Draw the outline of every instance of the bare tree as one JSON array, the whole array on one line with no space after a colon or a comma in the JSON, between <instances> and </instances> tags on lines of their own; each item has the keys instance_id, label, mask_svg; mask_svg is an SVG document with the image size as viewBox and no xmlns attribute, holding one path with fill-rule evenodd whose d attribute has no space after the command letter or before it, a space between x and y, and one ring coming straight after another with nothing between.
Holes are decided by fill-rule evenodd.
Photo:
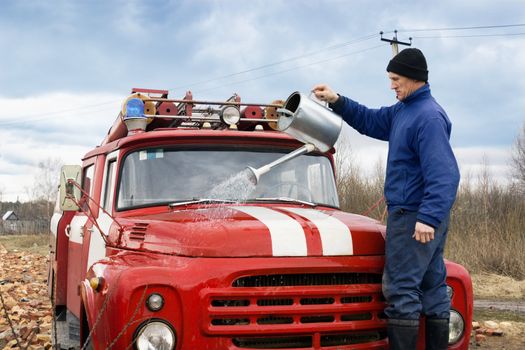
<instances>
[{"instance_id":1,"label":"bare tree","mask_svg":"<svg viewBox=\"0 0 525 350\"><path fill-rule=\"evenodd\" d=\"M38 200L44 200L52 202L55 198L59 180L59 172L62 165L62 160L58 158L46 158L46 159L38 163L38 170L34 177L34 182L32 186L32 191L33 199Z\"/></svg>"},{"instance_id":2,"label":"bare tree","mask_svg":"<svg viewBox=\"0 0 525 350\"><path fill-rule=\"evenodd\" d=\"M338 181L341 181L356 169L352 169L355 167L355 158L349 140L348 136L342 134L335 146L336 150L334 157L335 167Z\"/></svg>"},{"instance_id":3,"label":"bare tree","mask_svg":"<svg viewBox=\"0 0 525 350\"><path fill-rule=\"evenodd\" d=\"M516 180L518 187L522 193L525 193L525 122L520 132L517 136L513 144L512 157L513 178Z\"/></svg>"},{"instance_id":4,"label":"bare tree","mask_svg":"<svg viewBox=\"0 0 525 350\"><path fill-rule=\"evenodd\" d=\"M37 201L43 202L45 205L46 216L50 217L52 214L51 209L56 198L59 180L59 172L63 163L60 158L53 158L49 157L41 161L37 164L38 169L34 177L34 181L32 185L28 190L31 199L36 202Z\"/></svg>"}]
</instances>

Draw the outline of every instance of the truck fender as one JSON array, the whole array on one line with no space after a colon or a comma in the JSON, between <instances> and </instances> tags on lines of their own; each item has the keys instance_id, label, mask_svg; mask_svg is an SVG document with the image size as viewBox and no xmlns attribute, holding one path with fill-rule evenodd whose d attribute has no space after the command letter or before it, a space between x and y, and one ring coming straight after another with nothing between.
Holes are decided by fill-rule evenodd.
<instances>
[{"instance_id":1,"label":"truck fender","mask_svg":"<svg viewBox=\"0 0 525 350\"><path fill-rule=\"evenodd\" d=\"M83 317L81 318L81 330L87 330L87 332L91 332L95 326L95 322L97 318L97 310L95 306L95 294L93 290L90 285L88 280L83 280L79 286L80 290L81 298L81 303L85 318ZM89 333L81 334L81 339L84 341L87 337ZM82 324L87 320L87 325ZM96 335L92 334L92 338ZM94 345L97 342L93 342Z\"/></svg>"}]
</instances>

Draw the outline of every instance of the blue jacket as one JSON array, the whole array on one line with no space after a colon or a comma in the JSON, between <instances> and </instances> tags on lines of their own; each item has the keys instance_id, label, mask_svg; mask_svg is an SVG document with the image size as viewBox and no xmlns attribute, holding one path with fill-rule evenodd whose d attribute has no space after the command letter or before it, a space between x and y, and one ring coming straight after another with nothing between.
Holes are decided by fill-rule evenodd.
<instances>
[{"instance_id":1,"label":"blue jacket","mask_svg":"<svg viewBox=\"0 0 525 350\"><path fill-rule=\"evenodd\" d=\"M451 124L445 112L431 95L429 85L425 84L402 101L392 106L378 109L370 109L346 97L342 96L331 106L336 113L340 114L347 123L361 133L371 137L389 142L389 148L384 192L388 208L401 208L418 212L417 220L437 228L447 216L454 202L460 177L457 163L449 142L451 130Z\"/></svg>"}]
</instances>

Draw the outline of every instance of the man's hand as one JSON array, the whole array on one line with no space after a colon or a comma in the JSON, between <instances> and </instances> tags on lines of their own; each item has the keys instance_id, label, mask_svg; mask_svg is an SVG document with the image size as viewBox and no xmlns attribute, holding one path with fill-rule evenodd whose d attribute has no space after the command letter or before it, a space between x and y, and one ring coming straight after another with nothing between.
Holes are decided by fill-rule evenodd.
<instances>
[{"instance_id":1,"label":"man's hand","mask_svg":"<svg viewBox=\"0 0 525 350\"><path fill-rule=\"evenodd\" d=\"M416 222L415 231L412 237L421 243L425 244L429 242L434 239L434 235L435 229L432 227L428 225L424 224L420 222Z\"/></svg>"},{"instance_id":2,"label":"man's hand","mask_svg":"<svg viewBox=\"0 0 525 350\"><path fill-rule=\"evenodd\" d=\"M332 103L336 102L339 97L330 87L324 84L320 84L313 87L312 91L315 95L318 100L329 102L327 103Z\"/></svg>"}]
</instances>

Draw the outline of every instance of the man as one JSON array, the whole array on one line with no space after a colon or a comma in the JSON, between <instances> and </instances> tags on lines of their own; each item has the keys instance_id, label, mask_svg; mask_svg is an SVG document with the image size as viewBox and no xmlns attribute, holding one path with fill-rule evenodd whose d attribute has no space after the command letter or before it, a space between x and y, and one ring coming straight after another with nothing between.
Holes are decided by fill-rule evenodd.
<instances>
[{"instance_id":1,"label":"man","mask_svg":"<svg viewBox=\"0 0 525 350\"><path fill-rule=\"evenodd\" d=\"M388 334L390 349L416 349L420 315L426 315L426 349L446 349L448 345L448 329L450 302L446 287L446 272L443 255L449 220L449 212L454 202L459 181L459 170L449 142L451 130L451 124L445 112L432 96L428 83L428 73L426 60L421 50L410 48L402 51L389 62L387 70L391 85L399 102L392 106L378 109L370 109L346 97L337 95L328 85L317 85L312 89L317 98L330 103L330 107L351 126L361 133L371 137L389 142L389 148L384 192L388 210L385 261L383 280L383 292L387 301L385 312L388 317Z\"/></svg>"}]
</instances>

